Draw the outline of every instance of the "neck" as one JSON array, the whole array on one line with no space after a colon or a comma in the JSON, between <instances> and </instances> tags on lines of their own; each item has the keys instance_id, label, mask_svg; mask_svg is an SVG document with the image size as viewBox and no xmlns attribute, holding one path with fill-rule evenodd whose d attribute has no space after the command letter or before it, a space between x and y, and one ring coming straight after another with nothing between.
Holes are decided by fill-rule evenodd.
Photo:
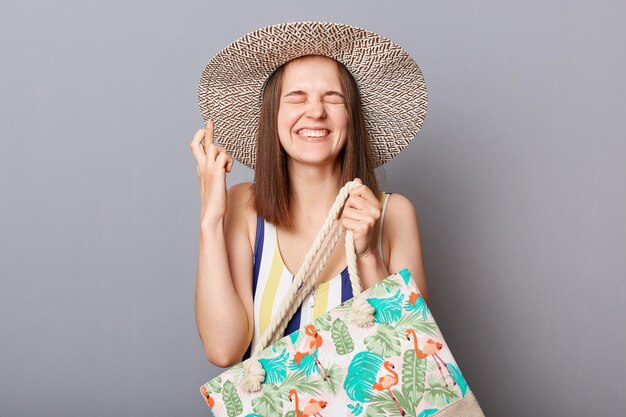
<instances>
[{"instance_id":1,"label":"neck","mask_svg":"<svg viewBox=\"0 0 626 417\"><path fill-rule=\"evenodd\" d=\"M293 196L292 203L292 208L295 219L311 224L315 224L323 222L336 198L339 191L344 184L341 183L341 167L338 160L334 165L322 165L300 164L292 161L289 165L289 173L291 192Z\"/></svg>"}]
</instances>

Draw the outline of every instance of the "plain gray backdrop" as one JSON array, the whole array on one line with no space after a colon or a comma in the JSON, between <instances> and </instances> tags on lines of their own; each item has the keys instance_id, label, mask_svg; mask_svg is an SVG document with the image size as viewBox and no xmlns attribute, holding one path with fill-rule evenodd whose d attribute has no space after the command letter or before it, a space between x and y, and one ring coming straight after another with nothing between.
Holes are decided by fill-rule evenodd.
<instances>
[{"instance_id":1,"label":"plain gray backdrop","mask_svg":"<svg viewBox=\"0 0 626 417\"><path fill-rule=\"evenodd\" d=\"M222 371L206 361L195 325L194 302L200 194L195 162L188 146L196 130L203 127L196 96L201 71L214 54L243 34L269 24L299 20L341 21L372 30L396 41L417 59L428 87L428 113L421 131L407 149L385 167L383 189L410 197L417 210L432 309L457 362L488 416L623 416L626 403L624 346L626 342L626 194L625 93L626 53L625 2L613 1L286 1L241 2L85 1L13 1L0 4L1 66L0 96L1 170L0 416L200 416L209 414L198 387ZM227 178L228 185L253 180L253 172L237 163Z\"/></svg>"}]
</instances>

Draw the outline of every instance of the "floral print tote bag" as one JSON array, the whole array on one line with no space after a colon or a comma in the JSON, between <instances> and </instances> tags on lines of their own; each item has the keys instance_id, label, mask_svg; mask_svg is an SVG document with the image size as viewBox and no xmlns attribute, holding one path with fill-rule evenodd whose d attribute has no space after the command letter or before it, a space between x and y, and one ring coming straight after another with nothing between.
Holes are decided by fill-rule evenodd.
<instances>
[{"instance_id":1,"label":"floral print tote bag","mask_svg":"<svg viewBox=\"0 0 626 417\"><path fill-rule=\"evenodd\" d=\"M365 291L360 288L352 234L346 229L346 252L353 290L355 296L287 336L281 337L288 322L323 267L342 230L334 235L311 275L307 276L312 267L312 262L354 183L349 181L341 190L325 224L316 239L277 314L256 347L250 358L230 368L200 387L200 392L214 417L265 417L374 416L449 417L454 416L485 417L408 269L401 269Z\"/></svg>"}]
</instances>

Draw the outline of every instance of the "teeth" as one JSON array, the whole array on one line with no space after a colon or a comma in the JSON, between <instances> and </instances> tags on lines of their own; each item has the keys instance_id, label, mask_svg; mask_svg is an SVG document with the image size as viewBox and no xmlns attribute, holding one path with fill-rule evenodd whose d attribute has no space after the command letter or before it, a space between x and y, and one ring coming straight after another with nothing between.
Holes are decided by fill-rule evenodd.
<instances>
[{"instance_id":1,"label":"teeth","mask_svg":"<svg viewBox=\"0 0 626 417\"><path fill-rule=\"evenodd\" d=\"M320 137L324 136L328 134L328 131L324 129L325 130L315 130L303 129L298 133L302 136L311 137Z\"/></svg>"}]
</instances>

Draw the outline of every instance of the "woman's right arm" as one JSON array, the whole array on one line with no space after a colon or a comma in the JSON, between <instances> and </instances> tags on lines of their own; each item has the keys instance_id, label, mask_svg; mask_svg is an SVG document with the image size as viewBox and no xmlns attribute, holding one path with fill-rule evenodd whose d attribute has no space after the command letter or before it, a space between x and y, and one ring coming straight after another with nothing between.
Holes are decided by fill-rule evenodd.
<instances>
[{"instance_id":1,"label":"woman's right arm","mask_svg":"<svg viewBox=\"0 0 626 417\"><path fill-rule=\"evenodd\" d=\"M207 129L202 129L197 132L190 146L198 162L198 170L201 186L202 203L200 221L198 265L195 306L197 328L208 360L219 367L228 367L240 361L252 338L253 327L252 314L252 251L249 240L245 214L248 184L237 184L226 191L225 176L232 166L232 159L223 148L213 144L213 128L209 124ZM199 142L204 138L204 146ZM230 257L229 253L238 255Z\"/></svg>"}]
</instances>

